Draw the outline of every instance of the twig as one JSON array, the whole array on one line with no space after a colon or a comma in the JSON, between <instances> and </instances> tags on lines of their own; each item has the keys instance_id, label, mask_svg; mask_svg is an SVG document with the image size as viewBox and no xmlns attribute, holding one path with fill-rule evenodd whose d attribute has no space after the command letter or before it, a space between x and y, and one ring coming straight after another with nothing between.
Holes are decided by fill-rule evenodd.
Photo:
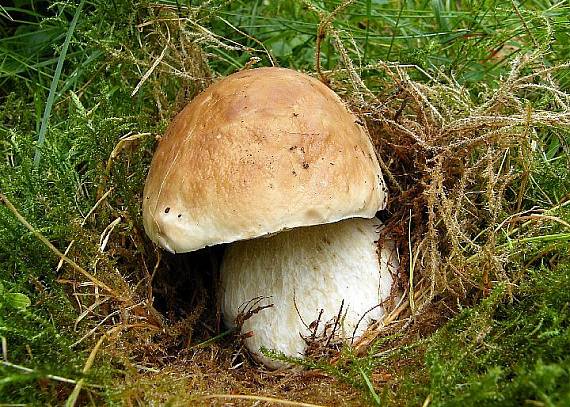
<instances>
[{"instance_id":1,"label":"twig","mask_svg":"<svg viewBox=\"0 0 570 407\"><path fill-rule=\"evenodd\" d=\"M0 365L12 368L28 373L32 373L41 374L33 369L29 368L6 361L0 361ZM45 375L41 375L51 380L67 383L75 384L78 382L75 380L56 375L47 374Z\"/></svg>"},{"instance_id":2,"label":"twig","mask_svg":"<svg viewBox=\"0 0 570 407\"><path fill-rule=\"evenodd\" d=\"M146 81L150 76L152 73L160 63L164 57L168 48L169 47L165 46L162 51L158 58L155 60L151 66L145 73L135 87L131 94L131 97L135 96L138 91L140 88Z\"/></svg>"},{"instance_id":3,"label":"twig","mask_svg":"<svg viewBox=\"0 0 570 407\"><path fill-rule=\"evenodd\" d=\"M539 44L531 30L530 30L517 5L515 1L511 0L511 3L516 13L519 18L525 29L529 35L536 49L540 48L540 44Z\"/></svg>"},{"instance_id":4,"label":"twig","mask_svg":"<svg viewBox=\"0 0 570 407\"><path fill-rule=\"evenodd\" d=\"M240 34L253 41L262 47L268 57L269 61L270 62L272 66L276 66L276 64L274 58L270 52L266 47L263 42L256 38L250 35L231 24L230 22L223 18L219 16L217 16L217 18L224 22L227 25L233 29Z\"/></svg>"},{"instance_id":5,"label":"twig","mask_svg":"<svg viewBox=\"0 0 570 407\"><path fill-rule=\"evenodd\" d=\"M99 197L96 207L103 198L104 198L103 191L110 176L112 166L115 160L119 154L123 149L127 143L133 142L143 137L151 135L151 133L142 133L132 134L128 133L126 136L122 136L113 149L106 164L105 173L102 181L98 188L97 195ZM91 210L90 212L86 217L87 218L91 214Z\"/></svg>"},{"instance_id":6,"label":"twig","mask_svg":"<svg viewBox=\"0 0 570 407\"><path fill-rule=\"evenodd\" d=\"M75 242L75 240L72 240L67 247L63 254L66 256L67 256L70 250ZM56 268L55 270L57 274L61 268L62 267L64 262L63 258L60 258L60 259Z\"/></svg>"},{"instance_id":7,"label":"twig","mask_svg":"<svg viewBox=\"0 0 570 407\"><path fill-rule=\"evenodd\" d=\"M375 310L375 309L383 306L383 302L375 305L367 310L360 318L354 328L351 338L351 345L353 345L356 337L356 333L360 325L367 315L371 312Z\"/></svg>"},{"instance_id":8,"label":"twig","mask_svg":"<svg viewBox=\"0 0 570 407\"><path fill-rule=\"evenodd\" d=\"M547 216L555 211L560 208L570 205L570 199L567 199L556 205L546 210L542 210L541 214L543 217ZM512 230L508 233L508 236L512 236L514 234L522 228L528 226L533 220L531 219L524 223L519 227ZM499 225L495 231L499 231L499 228L503 226L503 223L511 219L512 217L522 215L527 212L522 212L509 217Z\"/></svg>"},{"instance_id":9,"label":"twig","mask_svg":"<svg viewBox=\"0 0 570 407\"><path fill-rule=\"evenodd\" d=\"M7 341L5 337L3 335L1 338L0 336L2 347L2 356L4 360L7 360L8 358Z\"/></svg>"},{"instance_id":10,"label":"twig","mask_svg":"<svg viewBox=\"0 0 570 407\"><path fill-rule=\"evenodd\" d=\"M336 331L339 326L340 320L342 316L342 309L343 311L345 300L344 302L344 298L341 302L341 307L340 305L339 311L336 318L334 322L333 329L327 341L325 346L328 347Z\"/></svg>"},{"instance_id":11,"label":"twig","mask_svg":"<svg viewBox=\"0 0 570 407\"><path fill-rule=\"evenodd\" d=\"M323 18L323 14L316 12L320 15L321 21L318 26L317 31L316 43L315 58L315 62L316 70L322 82L329 83L323 72L321 66L321 52L322 42L325 38L327 32L338 14L352 4L356 0L345 0L339 5L325 18ZM316 11L314 6L307 1L306 3L310 10Z\"/></svg>"},{"instance_id":12,"label":"twig","mask_svg":"<svg viewBox=\"0 0 570 407\"><path fill-rule=\"evenodd\" d=\"M84 335L78 340L70 345L69 344L69 348L73 348L79 344L87 338L96 332L98 328L104 324L108 320L114 316L119 314L125 311L129 311L132 309L142 305L142 303L138 303L126 308L123 310L118 309L108 314L91 329Z\"/></svg>"},{"instance_id":13,"label":"twig","mask_svg":"<svg viewBox=\"0 0 570 407\"><path fill-rule=\"evenodd\" d=\"M409 212L408 233L409 266L409 303L412 316L415 312L415 308L414 287L414 272L417 256L418 255L414 256L412 245L411 227L412 221L412 211L410 208Z\"/></svg>"},{"instance_id":14,"label":"twig","mask_svg":"<svg viewBox=\"0 0 570 407\"><path fill-rule=\"evenodd\" d=\"M122 220L123 219L119 216L112 222L107 226L101 234L99 244L99 249L102 253L105 249L111 234L114 229Z\"/></svg>"}]
</instances>

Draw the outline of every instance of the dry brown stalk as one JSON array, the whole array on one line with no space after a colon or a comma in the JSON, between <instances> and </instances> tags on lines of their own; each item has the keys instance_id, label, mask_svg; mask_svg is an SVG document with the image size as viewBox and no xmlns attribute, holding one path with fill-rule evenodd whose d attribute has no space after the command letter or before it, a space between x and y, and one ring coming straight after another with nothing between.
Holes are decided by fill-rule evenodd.
<instances>
[{"instance_id":1,"label":"dry brown stalk","mask_svg":"<svg viewBox=\"0 0 570 407\"><path fill-rule=\"evenodd\" d=\"M300 402L293 401L271 397L251 395L243 395L221 394L213 394L200 397L201 400L215 399L229 399L258 401L270 403L272 405L280 405L302 407L325 407L316 404Z\"/></svg>"},{"instance_id":2,"label":"dry brown stalk","mask_svg":"<svg viewBox=\"0 0 570 407\"><path fill-rule=\"evenodd\" d=\"M14 215L22 225L23 225L39 240L61 259L71 266L75 270L81 274L98 287L104 290L116 299L121 301L128 302L128 300L122 297L107 285L92 275L67 256L59 251L53 244L31 225L19 212L3 193L0 192L0 203L6 206Z\"/></svg>"}]
</instances>

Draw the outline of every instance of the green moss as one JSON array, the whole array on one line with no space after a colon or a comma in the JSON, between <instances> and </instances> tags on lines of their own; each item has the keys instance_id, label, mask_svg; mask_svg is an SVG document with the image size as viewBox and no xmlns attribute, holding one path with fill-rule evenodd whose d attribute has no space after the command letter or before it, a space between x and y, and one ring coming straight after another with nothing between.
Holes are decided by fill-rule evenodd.
<instances>
[{"instance_id":1,"label":"green moss","mask_svg":"<svg viewBox=\"0 0 570 407\"><path fill-rule=\"evenodd\" d=\"M53 74L55 66L47 61L52 57L43 44L33 56L34 61L7 71L0 71L2 82L0 89L0 189L35 228L62 251L75 239L75 246L70 253L83 267L90 268L97 260L100 265L96 275L108 281L106 270L112 269L114 259L98 252L99 235L116 211L103 210L83 228L79 225L98 199L98 188L107 182L107 188L113 187L116 194L114 205L119 214L125 212L138 221L139 197L155 134L163 130L155 105L144 89L134 104L130 93L138 81L139 73L134 65L121 65L108 71L103 68L112 60L102 60L102 42L115 47L137 31L125 23L136 12L131 3L120 2L112 14L107 6L97 10L89 4L82 14L66 60L39 167L35 170L33 162L38 127L47 93L45 78ZM76 381L84 377L82 371L99 331L76 344L97 322L89 317L79 320L78 302L87 302L78 288L69 283L73 276L66 267L56 272L58 259L23 226L6 207L0 205L0 280L6 291L25 294L32 302L27 309L16 309L0 297L0 337L4 337L9 364L0 364L0 402L61 405L65 401L75 385L59 379ZM20 26L30 30L39 18L43 32L51 33L59 26L64 33L67 21L73 15L74 5L61 3L50 9L38 6L43 15L31 13L30 21ZM109 174L104 167L121 136L147 131L151 135L141 139L129 161L117 158ZM98 358L86 377L87 398L99 400L91 385L104 385L111 374L107 358ZM8 27L8 34L3 43L11 47L7 62L21 60L18 50L30 51L29 47L11 46L22 40L20 30Z\"/></svg>"},{"instance_id":2,"label":"green moss","mask_svg":"<svg viewBox=\"0 0 570 407\"><path fill-rule=\"evenodd\" d=\"M424 343L425 354L424 367L421 372L408 372L413 378L405 379L398 395L399 400L415 400L410 406L430 396L432 405L443 406L467 406L488 405L517 406L536 401L542 405L567 405L570 401L570 293L570 264L566 263L551 269L544 267L530 273L521 284L512 301L507 298L504 285L495 288L490 296L477 306L463 311Z\"/></svg>"}]
</instances>

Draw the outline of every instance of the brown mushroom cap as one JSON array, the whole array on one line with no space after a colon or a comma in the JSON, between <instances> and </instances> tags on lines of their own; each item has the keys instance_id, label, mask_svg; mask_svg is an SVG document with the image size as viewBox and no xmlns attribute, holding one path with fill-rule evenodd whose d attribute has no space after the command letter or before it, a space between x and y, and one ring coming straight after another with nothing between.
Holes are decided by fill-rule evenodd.
<instances>
[{"instance_id":1,"label":"brown mushroom cap","mask_svg":"<svg viewBox=\"0 0 570 407\"><path fill-rule=\"evenodd\" d=\"M329 223L352 217L372 218L386 204L386 190L373 146L363 125L334 92L317 80L296 71L280 68L260 68L239 72L224 78L201 93L178 114L159 143L155 152L144 190L143 213L145 230L152 240L171 252L188 252L212 245L253 238L297 227Z\"/></svg>"}]
</instances>

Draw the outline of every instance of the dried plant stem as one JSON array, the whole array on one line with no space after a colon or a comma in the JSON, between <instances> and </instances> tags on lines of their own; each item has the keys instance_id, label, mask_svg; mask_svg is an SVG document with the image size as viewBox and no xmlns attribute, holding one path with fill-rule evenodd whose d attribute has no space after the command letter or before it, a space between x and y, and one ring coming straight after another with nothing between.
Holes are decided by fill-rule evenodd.
<instances>
[{"instance_id":1,"label":"dried plant stem","mask_svg":"<svg viewBox=\"0 0 570 407\"><path fill-rule=\"evenodd\" d=\"M321 12L317 11L321 19L317 29L316 47L315 54L315 62L316 70L321 80L325 83L329 82L328 81L323 72L321 66L321 52L322 42L326 36L327 32L330 28L337 15L353 3L356 0L345 0L333 10L330 14L326 16ZM306 1L307 6L313 11L316 11L315 6Z\"/></svg>"},{"instance_id":2,"label":"dried plant stem","mask_svg":"<svg viewBox=\"0 0 570 407\"><path fill-rule=\"evenodd\" d=\"M242 395L220 394L213 394L200 397L200 399L204 400L213 399L230 399L258 401L265 402L273 404L290 406L305 407L324 407L319 405L315 404L300 402L293 401L264 396L248 395Z\"/></svg>"},{"instance_id":3,"label":"dried plant stem","mask_svg":"<svg viewBox=\"0 0 570 407\"><path fill-rule=\"evenodd\" d=\"M21 224L25 226L32 234L46 246L61 259L70 265L75 270L92 282L93 284L106 291L115 298L122 301L126 301L111 288L101 281L99 280L61 252L46 238L29 223L19 212L3 193L0 192L0 203L7 207L11 211Z\"/></svg>"},{"instance_id":4,"label":"dried plant stem","mask_svg":"<svg viewBox=\"0 0 570 407\"><path fill-rule=\"evenodd\" d=\"M143 324L132 324L130 325L117 325L110 329L101 336L91 351L89 355L82 371L83 374L87 373L91 368L95 360L95 358L104 340L112 335L125 329L141 327L146 329L155 327ZM84 384L84 379L80 379L76 384L74 389L68 398L65 404L65 407L74 407L80 392Z\"/></svg>"},{"instance_id":5,"label":"dried plant stem","mask_svg":"<svg viewBox=\"0 0 570 407\"><path fill-rule=\"evenodd\" d=\"M105 200L114 189L113 187L112 187L101 196L95 204L84 217L83 221L81 222L81 226L84 226L89 218L95 211L100 204Z\"/></svg>"},{"instance_id":6,"label":"dried plant stem","mask_svg":"<svg viewBox=\"0 0 570 407\"><path fill-rule=\"evenodd\" d=\"M107 162L105 172L101 183L98 188L97 194L98 200L94 207L90 211L85 217L84 222L92 213L92 212L101 202L114 188L110 188L104 195L103 191L105 187L110 176L112 167L115 160L126 145L147 136L151 135L151 133L144 133L130 134L130 133L120 138L120 139L115 146L112 151Z\"/></svg>"},{"instance_id":7,"label":"dried plant stem","mask_svg":"<svg viewBox=\"0 0 570 407\"><path fill-rule=\"evenodd\" d=\"M28 373L36 373L36 371L32 369L19 365L11 363L7 361L0 361L0 365L8 367ZM51 380L67 383L74 384L78 382L75 380L56 375L47 374L45 377Z\"/></svg>"}]
</instances>

